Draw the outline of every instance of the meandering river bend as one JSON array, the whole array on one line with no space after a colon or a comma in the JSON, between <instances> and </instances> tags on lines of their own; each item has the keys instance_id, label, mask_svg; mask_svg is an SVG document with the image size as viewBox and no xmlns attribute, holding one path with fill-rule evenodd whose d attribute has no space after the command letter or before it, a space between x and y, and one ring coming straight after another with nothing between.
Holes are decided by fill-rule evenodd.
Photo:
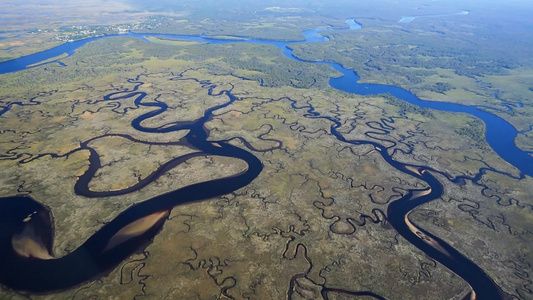
<instances>
[{"instance_id":1,"label":"meandering river bend","mask_svg":"<svg viewBox=\"0 0 533 300\"><path fill-rule=\"evenodd\" d=\"M178 123L173 126L162 128L153 128L142 126L142 121L156 116L167 110L166 103L144 101L146 94L137 90L142 82L137 78L129 81L135 85L134 90L112 93L105 96L104 100L134 101L136 105L158 108L137 118L130 124L139 131L155 133L189 130L188 135L177 143L183 143L199 150L200 155L216 155L236 158L248 163L247 171L228 177L194 184L150 199L130 207L104 226L77 249L61 258L44 259L23 257L14 250L14 241L22 235L31 233L48 249L52 248L53 226L49 211L29 196L21 195L0 198L0 284L12 289L34 292L49 292L69 288L101 276L151 241L164 223L169 211L176 206L217 197L230 193L247 185L259 175L263 168L260 160L250 152L224 142L212 143L207 141L209 133L204 126L212 117L213 111L229 105L236 99L230 90L221 91L218 95L227 95L228 102L208 109L201 118L191 122ZM416 207L440 197L444 191L442 185L432 173L437 171L425 166L406 164L394 160L383 145L376 142L347 140L336 130L342 125L333 118L322 116L310 105L304 108L293 105L294 109L306 109L306 117L327 119L331 124L330 131L340 142L356 145L370 144L379 152L385 161L398 170L427 183L428 189L412 190L402 198L391 203L387 210L387 221L408 241L461 277L471 286L477 299L503 299L507 297L488 275L475 264L448 244L410 221L409 214ZM169 37L216 44L237 43L255 43L272 45L282 49L284 55L294 60L306 63L328 64L344 75L330 80L330 86L346 92L361 95L373 95L389 93L398 98L418 106L442 111L467 113L480 119L486 124L486 141L502 158L520 170L523 175L533 176L533 160L530 155L515 146L516 129L504 120L477 107L457 104L422 100L405 89L387 85L358 83L359 78L355 72L335 63L320 61L305 61L294 56L289 45L295 43L312 43L328 41L318 33L327 30L357 30L362 27L353 19L348 19L349 29L322 28L303 31L306 40L290 42L259 40L255 39L224 40L193 36L150 34L127 34L141 39L145 36ZM194 155L178 157L163 165L150 176L134 187L121 191L95 193L89 189L88 184L100 166L99 157L86 140L76 151L81 149L90 151L90 167L79 179L75 187L76 194L91 197L102 197L133 192L148 184L170 169L186 161ZM54 48L17 59L0 63L0 74L24 70L28 66L65 53L75 56L75 50L89 42L110 36L102 36L64 44ZM142 232L134 236L126 235L132 224L138 225L141 220L146 226ZM12 107L8 104L0 113L0 117ZM476 180L476 178L455 178L457 182L465 179ZM26 217L33 214L31 221L23 222ZM54 276L50 276L50 270L54 270ZM131 136L122 136L133 140ZM213 88L208 93L213 95Z\"/></svg>"}]
</instances>

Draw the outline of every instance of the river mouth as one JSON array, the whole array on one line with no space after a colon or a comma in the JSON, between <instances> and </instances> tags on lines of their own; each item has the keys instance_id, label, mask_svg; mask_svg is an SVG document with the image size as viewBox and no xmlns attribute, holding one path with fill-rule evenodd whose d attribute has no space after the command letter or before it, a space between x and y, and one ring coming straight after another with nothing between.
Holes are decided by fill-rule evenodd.
<instances>
[{"instance_id":1,"label":"river mouth","mask_svg":"<svg viewBox=\"0 0 533 300\"><path fill-rule=\"evenodd\" d=\"M96 233L80 247L65 257L53 259L45 240L39 239L40 235L14 220L5 228L16 228L0 242L0 252L6 259L0 263L0 282L9 288L35 292L49 292L72 287L92 279L114 267L129 255L151 240L164 223L168 213L173 207L225 195L245 186L257 177L262 169L261 161L252 153L223 142L215 144L207 141L209 133L204 126L215 110L231 105L236 98L230 91L223 91L229 100L224 104L206 110L203 117L193 122L189 122L166 128L149 128L141 125L144 120L157 116L166 110L165 105L151 103L150 106L158 106L160 111L139 116L130 124L139 131L155 133L188 129L187 142L201 151L202 155L221 155L240 159L248 164L247 170L229 177L195 184L147 200L126 210ZM215 44L238 43L255 43L276 46L289 58L304 63L327 64L344 75L330 80L330 86L345 92L360 95L377 95L387 93L420 107L452 112L460 112L475 116L484 121L487 127L486 138L490 146L504 159L516 167L524 174L533 176L533 160L528 154L515 146L516 129L502 119L475 107L441 102L424 101L408 91L398 87L378 84L360 84L356 73L337 64L325 61L305 61L294 56L288 44L327 42L327 38L319 32L337 30L357 30L362 27L353 19L347 19L348 29L319 28L303 31L305 40L289 42L248 39L231 40L189 36L154 34L128 34L139 39L145 36L169 37ZM412 190L410 194L391 203L387 212L387 218L395 229L416 247L460 276L471 285L480 299L500 299L499 289L483 270L436 236L422 230L408 219L409 212L421 205L438 198L443 192L442 186L427 167L405 164L393 160L385 147L377 142L347 141L336 129L341 126L334 118L322 117L332 123L331 133L341 142L355 145L372 144L387 163L407 175L416 177L429 185L429 190ZM88 42L107 37L103 36L65 44L52 49L12 61L0 63L1 73L15 72L32 66L32 61L54 58L58 52L73 55L74 51ZM15 209L11 206L21 205L20 211L39 204L30 204L26 202L33 199L26 196L2 198L5 209ZM87 184L95 173L85 173L76 183L76 194L103 197L88 190ZM104 99L120 100L131 98L132 90L126 93L116 92L108 94ZM58 270L56 278L46 278L46 270L53 269ZM133 93L143 96L137 89L144 83L137 80ZM319 117L311 105L308 110L310 117ZM138 105L149 105L140 99ZM82 147L90 148L86 143Z\"/></svg>"}]
</instances>

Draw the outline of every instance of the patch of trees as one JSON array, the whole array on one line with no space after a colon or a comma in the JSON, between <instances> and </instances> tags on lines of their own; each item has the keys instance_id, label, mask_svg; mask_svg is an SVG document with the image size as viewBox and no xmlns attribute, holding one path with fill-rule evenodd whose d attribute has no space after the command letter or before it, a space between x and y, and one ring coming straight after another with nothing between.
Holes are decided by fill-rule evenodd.
<instances>
[{"instance_id":1,"label":"patch of trees","mask_svg":"<svg viewBox=\"0 0 533 300\"><path fill-rule=\"evenodd\" d=\"M414 105L402 100L400 100L390 94L385 94L381 96L386 99L388 104L390 104L399 108L398 113L399 115L403 117L407 116L407 114L417 114L421 115L430 119L435 119L435 117L431 111L429 109L425 108L421 108L415 105Z\"/></svg>"},{"instance_id":2,"label":"patch of trees","mask_svg":"<svg viewBox=\"0 0 533 300\"><path fill-rule=\"evenodd\" d=\"M465 124L466 126L460 128L455 130L455 133L459 135L468 137L475 141L478 145L479 145L483 143L484 139L485 130L483 122L480 121L476 119L471 119Z\"/></svg>"},{"instance_id":3,"label":"patch of trees","mask_svg":"<svg viewBox=\"0 0 533 300\"><path fill-rule=\"evenodd\" d=\"M421 87L424 91L425 90L437 93L444 94L448 91L454 89L455 89L452 85L448 83L438 82L437 83L428 85L425 85Z\"/></svg>"}]
</instances>

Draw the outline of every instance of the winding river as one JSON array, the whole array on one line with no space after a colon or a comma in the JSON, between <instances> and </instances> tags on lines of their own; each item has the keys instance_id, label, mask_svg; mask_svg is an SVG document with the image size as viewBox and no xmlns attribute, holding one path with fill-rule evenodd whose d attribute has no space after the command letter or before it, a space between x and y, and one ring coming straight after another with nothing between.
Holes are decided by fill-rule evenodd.
<instances>
[{"instance_id":1,"label":"winding river","mask_svg":"<svg viewBox=\"0 0 533 300\"><path fill-rule=\"evenodd\" d=\"M152 198L128 208L94 234L81 246L64 257L58 258L47 257L45 253L51 253L53 238L53 223L50 211L27 195L0 198L0 283L10 289L34 292L48 292L70 288L103 275L136 251L146 246L162 227L170 210L176 206L212 198L227 194L247 185L259 175L263 167L261 161L249 151L231 145L225 142L207 142L209 133L204 126L212 117L213 111L229 105L237 99L228 89L215 94L227 96L228 102L206 110L202 117L194 121L178 123L166 128L154 128L142 126L142 121L156 116L166 111L167 105L162 102L145 102L146 94L137 90L143 83L137 78L129 81L136 85L133 90L117 92L106 95L102 101L133 101L136 105L158 108L134 119L131 124L138 131L157 133L189 129L187 136L173 144L184 144L198 150L198 153L178 157L163 165L152 174L135 186L121 191L105 192L94 192L89 189L88 184L101 166L98 154L89 144L92 140L106 136L100 136L84 142L75 151L90 150L90 166L75 185L75 192L86 197L103 197L129 193L142 188L172 168L197 155L213 155L237 158L247 163L247 170L229 177L198 183ZM443 192L443 186L431 172L438 172L428 167L401 163L393 159L384 146L376 142L347 140L336 130L342 125L333 118L319 115L312 106L298 107L292 102L293 109L306 109L304 117L327 119L331 124L330 131L339 141L355 145L370 144L380 153L384 160L397 170L426 182L429 188L410 190L404 197L391 203L387 210L387 221L408 241L464 279L473 289L472 295L480 299L503 299L507 297L487 274L475 264L448 244L410 221L409 214L416 207L440 197ZM191 36L152 34L127 34L139 38L146 36L169 37L216 44L235 43L255 43L273 45L283 50L284 55L299 62L328 64L344 75L330 79L330 86L346 92L361 95L373 95L389 93L400 99L421 107L443 111L467 113L480 119L486 124L486 141L502 158L520 170L523 175L533 176L533 160L530 155L515 146L516 129L504 120L477 107L441 102L423 100L408 91L398 87L378 84L360 84L356 73L335 63L320 61L305 61L294 56L289 44L324 42L328 40L318 33L327 30L356 30L362 27L353 19L348 19L348 29L321 28L303 31L305 41L286 42L250 39L242 40L223 40ZM73 55L78 48L89 42L110 36L103 36L64 44L48 50L10 61L0 63L0 74L24 70L28 66L65 53ZM22 250L15 250L16 242L29 236L42 245L44 254L26 258ZM456 183L462 180L478 180L481 173L474 178L455 178ZM9 104L0 112L0 116L9 110L13 104ZM143 143L130 136L123 135L128 139ZM213 95L213 85L209 90L209 95ZM54 270L54 276L49 275L49 270Z\"/></svg>"}]
</instances>

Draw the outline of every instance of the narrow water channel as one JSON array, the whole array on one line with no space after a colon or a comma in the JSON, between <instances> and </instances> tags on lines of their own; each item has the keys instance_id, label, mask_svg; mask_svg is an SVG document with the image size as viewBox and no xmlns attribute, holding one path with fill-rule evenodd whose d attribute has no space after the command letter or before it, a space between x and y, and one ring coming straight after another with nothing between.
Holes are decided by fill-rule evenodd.
<instances>
[{"instance_id":1,"label":"narrow water channel","mask_svg":"<svg viewBox=\"0 0 533 300\"><path fill-rule=\"evenodd\" d=\"M248 164L248 170L230 177L194 184L147 200L127 209L109 223L104 226L77 249L62 258L40 257L24 257L22 250L16 251L13 246L14 240L19 240L24 232L39 237L39 244L46 250L50 250L53 242L53 226L49 212L43 206L27 195L0 198L0 284L12 289L36 292L46 292L66 289L87 281L96 279L115 267L140 247L150 242L164 223L166 214L172 207L225 195L245 186L255 179L262 171L262 164L256 156L246 150L221 142L216 145L207 141L209 133L204 126L212 117L212 112L233 103L236 99L229 89L219 93L228 97L227 103L206 110L204 116L192 122L185 122L164 128L142 127L142 121L156 116L167 110L167 104L160 102L148 102L144 100L146 94L137 90L141 83L139 78L129 81L135 85L134 90L112 93L104 97L104 101L132 101L137 105L159 108L132 120L132 126L139 131L154 133L189 130L184 142L199 150L202 155L214 155L231 157L243 160ZM307 109L306 117L326 119L331 122L330 133L342 142L355 145L370 144L379 152L385 161L398 170L426 182L429 188L424 190L412 190L405 196L389 205L387 212L387 221L409 242L468 282L479 299L504 299L505 296L491 278L479 267L444 241L421 228L409 220L409 213L418 206L440 197L443 192L442 185L426 166L404 164L392 159L384 146L376 142L347 140L336 130L342 125L333 118L322 116L310 105L304 108L298 108L292 103L294 109ZM223 40L191 36L151 34L128 34L140 38L150 36L169 37L216 44L237 43L255 43L273 45L283 50L284 55L294 60L306 63L328 64L344 75L330 80L330 86L345 92L361 95L376 95L386 93L423 108L429 108L442 111L466 113L482 120L486 126L486 140L499 155L526 175L533 176L533 158L515 146L516 129L504 120L477 107L423 100L406 90L398 87L378 84L360 84L356 73L335 63L320 61L305 61L294 56L289 44L325 42L329 40L318 33L329 30L357 30L362 27L353 19L347 19L348 29L321 28L304 31L305 41L286 42L250 39L244 40ZM96 193L89 191L88 184L99 168L99 156L85 141L79 148L91 151L90 167L79 179L74 190L77 194L89 197L103 197L136 191L156 179L170 168L186 161L189 157L178 157L168 164L160 167L149 179L130 190ZM24 70L28 66L64 53L75 56L75 50L89 42L110 36L103 36L64 44L54 48L17 59L0 63L0 74ZM126 234L131 226L143 223L146 228L139 234L131 237ZM10 109L9 103L0 113L0 117ZM214 87L208 92L211 96Z\"/></svg>"}]
</instances>

